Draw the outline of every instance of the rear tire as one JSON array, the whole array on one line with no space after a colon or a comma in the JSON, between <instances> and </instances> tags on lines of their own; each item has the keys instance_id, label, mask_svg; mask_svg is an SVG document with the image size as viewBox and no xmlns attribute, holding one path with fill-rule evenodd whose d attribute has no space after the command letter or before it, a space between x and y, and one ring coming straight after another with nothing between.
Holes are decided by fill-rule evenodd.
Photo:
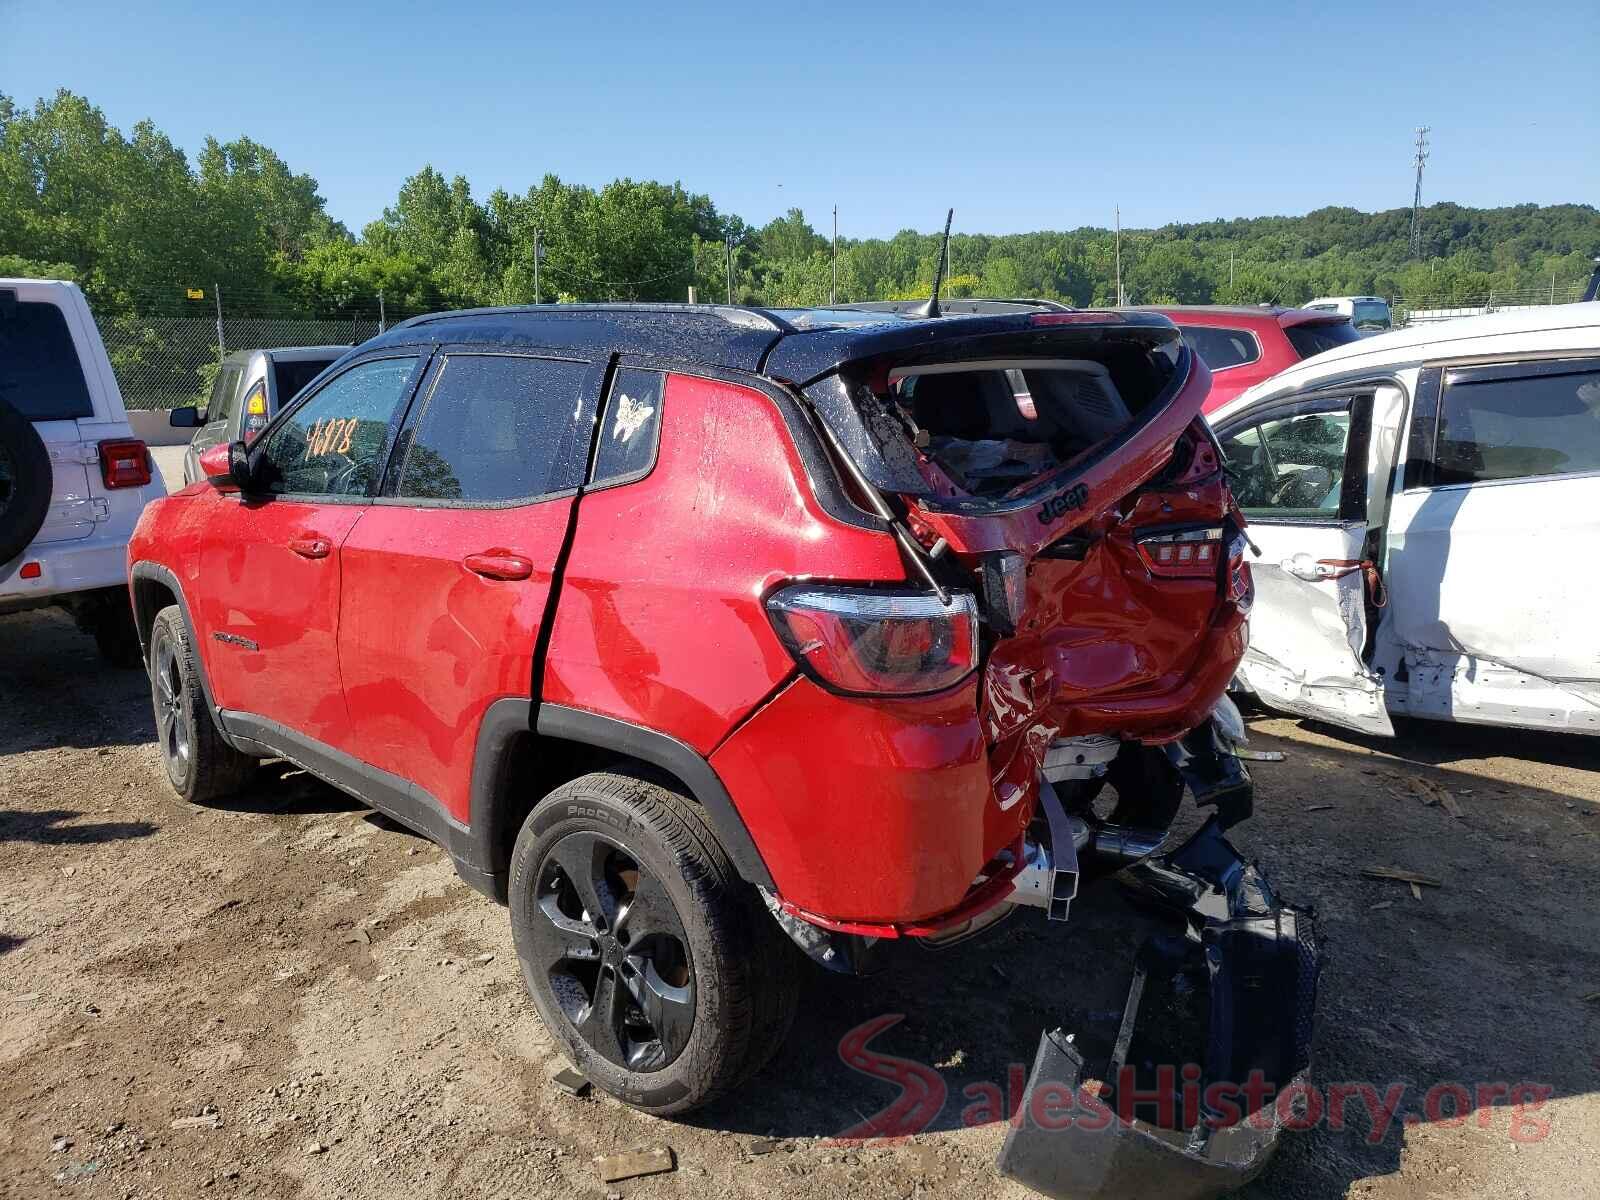
<instances>
[{"instance_id":1,"label":"rear tire","mask_svg":"<svg viewBox=\"0 0 1600 1200\"><path fill-rule=\"evenodd\" d=\"M169 783L183 799L201 804L242 790L254 772L258 760L234 749L223 741L212 718L200 680L195 654L180 608L174 604L159 611L151 629L148 662L158 743Z\"/></svg>"},{"instance_id":2,"label":"rear tire","mask_svg":"<svg viewBox=\"0 0 1600 1200\"><path fill-rule=\"evenodd\" d=\"M798 965L795 948L767 913L754 887L740 879L695 804L659 783L618 770L585 775L554 790L529 814L515 843L508 885L513 933L527 988L546 1027L579 1069L600 1088L634 1107L659 1115L678 1113L703 1105L750 1079L782 1045L797 1007Z\"/></svg>"},{"instance_id":3,"label":"rear tire","mask_svg":"<svg viewBox=\"0 0 1600 1200\"><path fill-rule=\"evenodd\" d=\"M53 472L45 446L33 423L4 399L0 399L0 565L10 562L27 548L45 521L53 489Z\"/></svg>"},{"instance_id":4,"label":"rear tire","mask_svg":"<svg viewBox=\"0 0 1600 1200\"><path fill-rule=\"evenodd\" d=\"M82 626L95 638L101 658L110 665L125 669L143 666L144 657L132 609L125 591L117 588L115 594L96 605Z\"/></svg>"}]
</instances>

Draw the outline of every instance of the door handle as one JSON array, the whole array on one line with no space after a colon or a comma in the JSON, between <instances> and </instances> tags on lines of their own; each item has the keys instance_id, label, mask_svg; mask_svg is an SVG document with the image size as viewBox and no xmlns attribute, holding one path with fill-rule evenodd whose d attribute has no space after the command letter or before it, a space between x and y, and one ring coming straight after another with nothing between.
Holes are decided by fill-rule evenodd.
<instances>
[{"instance_id":1,"label":"door handle","mask_svg":"<svg viewBox=\"0 0 1600 1200\"><path fill-rule=\"evenodd\" d=\"M492 551L467 555L462 561L467 570L486 578L503 581L527 580L533 573L533 564L528 558L505 551Z\"/></svg>"},{"instance_id":2,"label":"door handle","mask_svg":"<svg viewBox=\"0 0 1600 1200\"><path fill-rule=\"evenodd\" d=\"M314 536L307 538L292 539L288 545L292 552L304 558L311 559L324 559L331 553L331 544L329 540L321 537Z\"/></svg>"}]
</instances>

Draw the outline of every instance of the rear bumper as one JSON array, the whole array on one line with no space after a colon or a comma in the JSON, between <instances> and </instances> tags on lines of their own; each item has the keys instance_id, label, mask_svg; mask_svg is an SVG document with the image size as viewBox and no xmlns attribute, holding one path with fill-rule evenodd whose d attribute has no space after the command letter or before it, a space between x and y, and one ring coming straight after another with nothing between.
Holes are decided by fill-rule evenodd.
<instances>
[{"instance_id":1,"label":"rear bumper","mask_svg":"<svg viewBox=\"0 0 1600 1200\"><path fill-rule=\"evenodd\" d=\"M110 538L91 537L75 541L51 543L27 549L16 559L0 566L0 611L5 611L8 603L17 608L30 607L59 595L111 587L125 587L127 580L127 540L125 536ZM37 562L41 571L37 578L25 579L19 575L24 565Z\"/></svg>"}]
</instances>

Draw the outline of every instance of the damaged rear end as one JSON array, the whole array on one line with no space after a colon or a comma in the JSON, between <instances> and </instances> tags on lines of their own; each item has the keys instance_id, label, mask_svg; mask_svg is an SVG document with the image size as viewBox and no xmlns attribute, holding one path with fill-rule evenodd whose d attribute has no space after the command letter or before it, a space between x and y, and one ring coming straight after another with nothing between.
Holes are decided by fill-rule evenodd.
<instances>
[{"instance_id":1,"label":"damaged rear end","mask_svg":"<svg viewBox=\"0 0 1600 1200\"><path fill-rule=\"evenodd\" d=\"M804 390L862 503L892 521L917 577L943 599L971 595L978 614L978 707L993 803L1006 818L991 823L989 852L1000 869L1021 868L1029 826L1048 834L1040 781L1053 780L1080 839L1101 789L1121 778L1117 818L1158 846L1183 788L1180 767L1191 755L1160 749L1206 725L1245 649L1251 585L1242 530L1216 444L1200 414L1210 376L1165 318L1155 314L1083 311L893 322L856 343L868 351L809 381ZM768 368L786 372L781 348ZM1138 837L1119 843L1123 860Z\"/></svg>"},{"instance_id":2,"label":"damaged rear end","mask_svg":"<svg viewBox=\"0 0 1600 1200\"><path fill-rule=\"evenodd\" d=\"M1054 312L887 324L864 353L810 380L803 389L858 503L889 522L908 557L909 574L948 607L973 610L953 659L976 673L975 702L989 792L984 868L953 909L912 922L853 925L852 932L917 937L932 946L963 939L1018 905L1040 906L1053 921L1067 919L1080 882L1119 872L1142 900L1169 913L1176 928L1142 947L1110 1062L1087 1065L1071 1037L1057 1029L1042 1037L1028 1095L1092 1096L1117 1119L1043 1129L1022 1117L1001 1154L1002 1171L1052 1196L1217 1195L1259 1171L1277 1139L1277 1122L1254 1113L1145 1111L1132 1098L1152 1095L1149 1063L1195 1064L1204 1085L1261 1077L1281 1089L1306 1071L1318 960L1309 915L1280 902L1258 870L1239 859L1222 832L1251 813L1251 778L1233 751L1244 730L1224 692L1246 648L1252 587L1243 528L1214 438L1200 415L1210 377L1163 316L1120 312ZM1217 811L1180 851L1161 855L1184 790ZM798 655L822 642L798 634L789 643Z\"/></svg>"}]
</instances>

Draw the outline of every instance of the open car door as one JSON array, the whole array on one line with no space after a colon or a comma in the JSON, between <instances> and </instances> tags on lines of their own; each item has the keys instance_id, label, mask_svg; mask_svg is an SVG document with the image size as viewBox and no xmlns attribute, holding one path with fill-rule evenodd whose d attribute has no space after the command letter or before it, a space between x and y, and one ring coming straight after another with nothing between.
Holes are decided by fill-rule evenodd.
<instances>
[{"instance_id":1,"label":"open car door","mask_svg":"<svg viewBox=\"0 0 1600 1200\"><path fill-rule=\"evenodd\" d=\"M1238 501L1249 523L1247 533L1260 554L1251 561L1256 590L1248 648L1237 678L1267 706L1370 734L1393 735L1381 681L1367 667L1369 612L1383 603L1381 578L1371 556L1367 502L1373 394L1365 393L1288 397L1225 418L1217 427ZM1375 486L1385 487L1381 472Z\"/></svg>"}]
</instances>

